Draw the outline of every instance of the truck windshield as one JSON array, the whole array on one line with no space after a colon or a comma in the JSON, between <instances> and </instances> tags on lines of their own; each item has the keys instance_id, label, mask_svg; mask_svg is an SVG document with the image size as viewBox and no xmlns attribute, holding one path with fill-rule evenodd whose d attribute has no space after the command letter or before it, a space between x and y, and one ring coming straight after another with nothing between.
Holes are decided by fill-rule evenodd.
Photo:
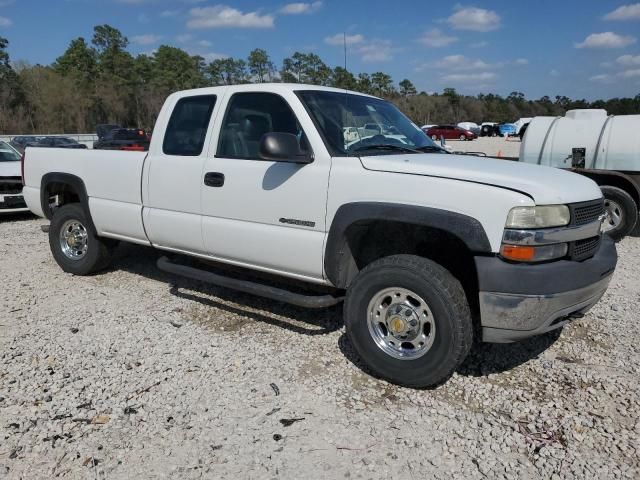
<instances>
[{"instance_id":1,"label":"truck windshield","mask_svg":"<svg viewBox=\"0 0 640 480\"><path fill-rule=\"evenodd\" d=\"M330 91L301 90L296 92L319 128L327 145L333 156L348 155L373 155L395 153L421 153L427 151L443 151L417 126L388 101L362 95Z\"/></svg>"},{"instance_id":2,"label":"truck windshield","mask_svg":"<svg viewBox=\"0 0 640 480\"><path fill-rule=\"evenodd\" d=\"M0 162L11 161L20 161L21 159L20 155L11 147L3 141L0 141Z\"/></svg>"}]
</instances>

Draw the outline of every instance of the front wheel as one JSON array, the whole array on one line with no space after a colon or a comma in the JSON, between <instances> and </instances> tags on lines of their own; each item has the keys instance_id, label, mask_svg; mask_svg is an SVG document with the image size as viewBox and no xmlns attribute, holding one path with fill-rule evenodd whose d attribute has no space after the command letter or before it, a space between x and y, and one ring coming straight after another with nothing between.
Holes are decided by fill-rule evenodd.
<instances>
[{"instance_id":1,"label":"front wheel","mask_svg":"<svg viewBox=\"0 0 640 480\"><path fill-rule=\"evenodd\" d=\"M437 135L433 134L432 136L431 134L431 138L433 141L437 141L438 139Z\"/></svg>"},{"instance_id":2,"label":"front wheel","mask_svg":"<svg viewBox=\"0 0 640 480\"><path fill-rule=\"evenodd\" d=\"M465 141L466 140L466 136L462 134L462 135L459 136L459 140L461 141Z\"/></svg>"},{"instance_id":3,"label":"front wheel","mask_svg":"<svg viewBox=\"0 0 640 480\"><path fill-rule=\"evenodd\" d=\"M106 268L110 261L115 242L98 237L80 204L75 203L64 205L54 212L49 229L49 242L52 255L60 267L66 272L78 275L87 275Z\"/></svg>"},{"instance_id":4,"label":"front wheel","mask_svg":"<svg viewBox=\"0 0 640 480\"><path fill-rule=\"evenodd\" d=\"M602 186L601 188L605 201L605 210L606 218L604 224L604 231L616 242L628 235L633 231L638 219L638 208L633 198L625 191L619 188L610 186Z\"/></svg>"},{"instance_id":5,"label":"front wheel","mask_svg":"<svg viewBox=\"0 0 640 480\"><path fill-rule=\"evenodd\" d=\"M396 384L413 387L429 387L437 385L447 380L468 354L472 341L472 320L466 296L460 282L445 269L431 260L411 255L395 255L375 261L360 272L348 289L344 308L346 332L358 355L376 374Z\"/></svg>"}]
</instances>

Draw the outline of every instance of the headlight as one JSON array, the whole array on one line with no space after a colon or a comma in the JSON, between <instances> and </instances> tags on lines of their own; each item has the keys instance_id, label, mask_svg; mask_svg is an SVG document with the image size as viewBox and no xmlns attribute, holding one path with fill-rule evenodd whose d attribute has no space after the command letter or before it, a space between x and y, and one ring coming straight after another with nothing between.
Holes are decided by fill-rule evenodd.
<instances>
[{"instance_id":1,"label":"headlight","mask_svg":"<svg viewBox=\"0 0 640 480\"><path fill-rule=\"evenodd\" d=\"M570 213L569 208L565 205L550 205L548 206L538 206L516 207L512 208L507 216L506 228L529 229L554 227L567 225L570 221Z\"/></svg>"}]
</instances>

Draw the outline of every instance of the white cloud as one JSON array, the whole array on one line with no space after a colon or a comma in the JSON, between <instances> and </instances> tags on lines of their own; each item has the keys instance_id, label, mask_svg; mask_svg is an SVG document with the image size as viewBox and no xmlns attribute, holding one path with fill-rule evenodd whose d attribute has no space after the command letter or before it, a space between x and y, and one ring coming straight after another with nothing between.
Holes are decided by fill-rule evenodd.
<instances>
[{"instance_id":1,"label":"white cloud","mask_svg":"<svg viewBox=\"0 0 640 480\"><path fill-rule=\"evenodd\" d=\"M491 67L490 65L479 59L471 59L463 55L449 55L436 62L435 67L447 70L483 70Z\"/></svg>"},{"instance_id":2,"label":"white cloud","mask_svg":"<svg viewBox=\"0 0 640 480\"><path fill-rule=\"evenodd\" d=\"M447 21L453 28L461 30L469 30L483 32L495 30L499 28L501 19L499 15L493 11L475 7L458 7L458 10L449 17Z\"/></svg>"},{"instance_id":3,"label":"white cloud","mask_svg":"<svg viewBox=\"0 0 640 480\"><path fill-rule=\"evenodd\" d=\"M619 57L616 59L616 63L623 66L640 66L640 55L632 56L634 55L630 55L626 54L628 55L623 55Z\"/></svg>"},{"instance_id":4,"label":"white cloud","mask_svg":"<svg viewBox=\"0 0 640 480\"><path fill-rule=\"evenodd\" d=\"M212 52L208 52L210 53L198 54L198 55L204 58L205 61L210 62L214 61L215 60L224 58L228 58L228 55Z\"/></svg>"},{"instance_id":5,"label":"white cloud","mask_svg":"<svg viewBox=\"0 0 640 480\"><path fill-rule=\"evenodd\" d=\"M631 78L640 77L640 69L631 69L619 73L618 76L622 77L623 78Z\"/></svg>"},{"instance_id":6,"label":"white cloud","mask_svg":"<svg viewBox=\"0 0 640 480\"><path fill-rule=\"evenodd\" d=\"M640 2L635 4L625 5L621 6L605 15L604 18L606 20L614 20L618 21L635 20L640 20Z\"/></svg>"},{"instance_id":7,"label":"white cloud","mask_svg":"<svg viewBox=\"0 0 640 480\"><path fill-rule=\"evenodd\" d=\"M325 43L330 45L337 46L342 46L345 41L347 46L359 44L364 41L364 36L360 34L346 35L345 37L341 32L332 36L327 37L324 39Z\"/></svg>"},{"instance_id":8,"label":"white cloud","mask_svg":"<svg viewBox=\"0 0 640 480\"><path fill-rule=\"evenodd\" d=\"M361 60L368 63L375 62L379 62L391 60L392 58L393 49L390 41L386 40L376 40L367 42L365 45L358 46L356 50L361 56Z\"/></svg>"},{"instance_id":9,"label":"white cloud","mask_svg":"<svg viewBox=\"0 0 640 480\"><path fill-rule=\"evenodd\" d=\"M176 16L180 14L180 11L178 10L165 10L160 13L160 17L165 18L175 17Z\"/></svg>"},{"instance_id":10,"label":"white cloud","mask_svg":"<svg viewBox=\"0 0 640 480\"><path fill-rule=\"evenodd\" d=\"M529 64L529 60L525 58L519 58L514 61L514 63L517 65L527 65Z\"/></svg>"},{"instance_id":11,"label":"white cloud","mask_svg":"<svg viewBox=\"0 0 640 480\"><path fill-rule=\"evenodd\" d=\"M256 11L244 13L237 9L224 5L217 5L209 7L192 8L189 12L190 18L187 23L188 28L194 29L207 28L230 28L234 27L241 28L272 28L274 25L274 16L269 14L262 15Z\"/></svg>"},{"instance_id":12,"label":"white cloud","mask_svg":"<svg viewBox=\"0 0 640 480\"><path fill-rule=\"evenodd\" d=\"M593 82L607 83L611 82L612 78L612 76L608 74L600 74L592 76L588 79Z\"/></svg>"},{"instance_id":13,"label":"white cloud","mask_svg":"<svg viewBox=\"0 0 640 480\"><path fill-rule=\"evenodd\" d=\"M631 36L625 36L619 35L613 32L605 32L601 33L597 33L591 34L582 42L575 44L575 48L621 48L632 44L636 42L636 38Z\"/></svg>"},{"instance_id":14,"label":"white cloud","mask_svg":"<svg viewBox=\"0 0 640 480\"><path fill-rule=\"evenodd\" d=\"M553 77L557 77L560 76L560 72L558 70L554 69L552 69L549 73L549 75Z\"/></svg>"},{"instance_id":15,"label":"white cloud","mask_svg":"<svg viewBox=\"0 0 640 480\"><path fill-rule=\"evenodd\" d=\"M9 18L3 17L0 16L0 27L9 27L12 25L12 21Z\"/></svg>"},{"instance_id":16,"label":"white cloud","mask_svg":"<svg viewBox=\"0 0 640 480\"><path fill-rule=\"evenodd\" d=\"M137 35L132 37L131 38L132 43L139 45L150 45L158 43L162 38L162 36L153 34L145 34L141 35Z\"/></svg>"},{"instance_id":17,"label":"white cloud","mask_svg":"<svg viewBox=\"0 0 640 480\"><path fill-rule=\"evenodd\" d=\"M322 7L323 1L315 1L308 3L302 2L290 3L286 5L281 9L280 8L280 13L287 15L309 14L314 12L318 10Z\"/></svg>"},{"instance_id":18,"label":"white cloud","mask_svg":"<svg viewBox=\"0 0 640 480\"><path fill-rule=\"evenodd\" d=\"M442 80L446 82L466 83L471 82L491 81L497 78L496 74L492 72L483 72L479 73L462 73L450 74L442 76Z\"/></svg>"},{"instance_id":19,"label":"white cloud","mask_svg":"<svg viewBox=\"0 0 640 480\"><path fill-rule=\"evenodd\" d=\"M449 45L457 41L458 39L457 37L444 34L440 29L435 28L426 32L419 40L422 44L432 47L444 47Z\"/></svg>"}]
</instances>

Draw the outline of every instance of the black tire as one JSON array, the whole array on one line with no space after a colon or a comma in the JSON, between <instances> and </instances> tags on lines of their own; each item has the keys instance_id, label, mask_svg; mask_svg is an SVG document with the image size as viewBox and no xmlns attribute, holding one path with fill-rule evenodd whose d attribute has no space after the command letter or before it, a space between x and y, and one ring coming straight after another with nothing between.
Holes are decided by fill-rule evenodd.
<instances>
[{"instance_id":1,"label":"black tire","mask_svg":"<svg viewBox=\"0 0 640 480\"><path fill-rule=\"evenodd\" d=\"M459 136L459 140L461 141L465 141L467 139L465 135L463 134Z\"/></svg>"},{"instance_id":2,"label":"black tire","mask_svg":"<svg viewBox=\"0 0 640 480\"><path fill-rule=\"evenodd\" d=\"M632 232L638 220L638 208L633 198L625 191L617 187L609 186L600 186L601 190L605 199L605 205L608 217L604 222L609 222L611 229L606 232L613 240L617 242ZM610 213L614 213L618 217L617 226Z\"/></svg>"},{"instance_id":3,"label":"black tire","mask_svg":"<svg viewBox=\"0 0 640 480\"><path fill-rule=\"evenodd\" d=\"M76 275L88 275L104 269L109 265L116 242L109 239L104 239L97 236L96 232L80 204L73 203L64 205L55 211L49 227L49 242L52 254L59 266L66 272ZM86 253L80 258L71 258L64 253L61 243L61 231L67 222L78 222L86 232Z\"/></svg>"},{"instance_id":4,"label":"black tire","mask_svg":"<svg viewBox=\"0 0 640 480\"><path fill-rule=\"evenodd\" d=\"M431 135L431 139L434 141L437 141L438 139L437 135Z\"/></svg>"},{"instance_id":5,"label":"black tire","mask_svg":"<svg viewBox=\"0 0 640 480\"><path fill-rule=\"evenodd\" d=\"M428 259L411 255L393 255L373 262L360 272L348 289L344 307L346 333L359 356L377 375L399 385L422 388L435 386L447 380L466 357L472 345L473 327L469 306L462 285L445 268ZM413 359L398 359L387 353L377 344L369 330L368 321L369 302L382 290L393 287L411 290L424 299L432 312L435 325L433 343L423 356Z\"/></svg>"}]
</instances>

